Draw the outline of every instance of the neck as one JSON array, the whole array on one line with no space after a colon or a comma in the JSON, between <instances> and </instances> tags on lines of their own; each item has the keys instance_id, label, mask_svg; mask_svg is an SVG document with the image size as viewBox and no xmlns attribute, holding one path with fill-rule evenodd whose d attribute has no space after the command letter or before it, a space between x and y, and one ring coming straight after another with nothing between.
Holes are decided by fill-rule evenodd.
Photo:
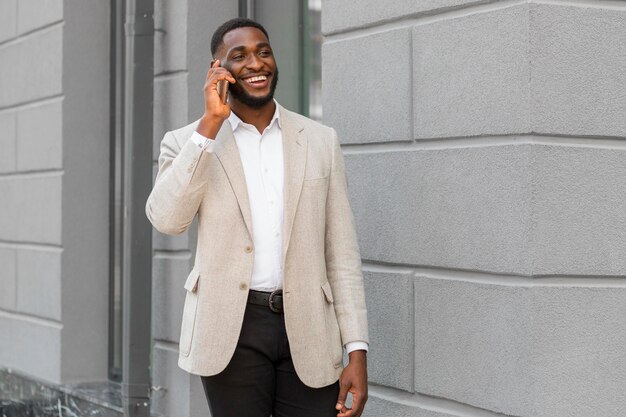
<instances>
[{"instance_id":1,"label":"neck","mask_svg":"<svg viewBox=\"0 0 626 417\"><path fill-rule=\"evenodd\" d=\"M236 100L233 100L229 103L232 111L244 122L255 126L261 134L270 123L275 112L276 106L275 101L272 100L262 107L254 108L246 105Z\"/></svg>"}]
</instances>

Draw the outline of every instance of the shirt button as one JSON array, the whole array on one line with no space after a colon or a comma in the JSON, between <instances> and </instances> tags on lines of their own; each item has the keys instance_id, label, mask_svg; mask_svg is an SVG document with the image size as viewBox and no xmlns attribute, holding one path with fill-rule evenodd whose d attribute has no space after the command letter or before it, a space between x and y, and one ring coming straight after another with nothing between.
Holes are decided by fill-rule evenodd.
<instances>
[{"instance_id":1,"label":"shirt button","mask_svg":"<svg viewBox=\"0 0 626 417\"><path fill-rule=\"evenodd\" d=\"M240 283L239 288L241 290L246 290L247 288L247 284L245 283Z\"/></svg>"},{"instance_id":2,"label":"shirt button","mask_svg":"<svg viewBox=\"0 0 626 417\"><path fill-rule=\"evenodd\" d=\"M244 251L247 253L251 253L252 251L252 247L248 245L249 246L245 246Z\"/></svg>"}]
</instances>

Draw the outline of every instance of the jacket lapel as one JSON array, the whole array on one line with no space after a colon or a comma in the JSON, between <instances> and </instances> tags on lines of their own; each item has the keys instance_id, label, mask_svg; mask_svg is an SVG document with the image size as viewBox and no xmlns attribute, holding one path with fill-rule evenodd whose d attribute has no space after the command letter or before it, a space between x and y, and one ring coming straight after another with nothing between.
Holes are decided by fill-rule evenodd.
<instances>
[{"instance_id":1,"label":"jacket lapel","mask_svg":"<svg viewBox=\"0 0 626 417\"><path fill-rule=\"evenodd\" d=\"M284 169L284 198L283 241L282 260L284 265L285 257L287 252L296 211L302 188L305 173L307 153L307 140L306 136L303 132L304 128L291 115L288 111L281 106L279 110L283 137Z\"/></svg>"},{"instance_id":2,"label":"jacket lapel","mask_svg":"<svg viewBox=\"0 0 626 417\"><path fill-rule=\"evenodd\" d=\"M252 224L250 207L245 176L238 149L235 140L230 122L227 119L223 124L216 137L216 143L214 149L214 153L217 157L226 173L237 200L243 218L251 237L253 237L252 230Z\"/></svg>"}]
</instances>

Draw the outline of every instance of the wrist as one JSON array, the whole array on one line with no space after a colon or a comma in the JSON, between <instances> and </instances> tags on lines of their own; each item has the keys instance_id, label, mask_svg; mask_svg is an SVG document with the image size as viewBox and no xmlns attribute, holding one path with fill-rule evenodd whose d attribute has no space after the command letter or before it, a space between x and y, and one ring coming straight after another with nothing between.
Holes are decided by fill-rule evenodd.
<instances>
[{"instance_id":1,"label":"wrist","mask_svg":"<svg viewBox=\"0 0 626 417\"><path fill-rule=\"evenodd\" d=\"M221 127L225 119L220 118L215 116L210 116L205 114L201 118L196 130L199 134L207 138L215 138Z\"/></svg>"},{"instance_id":2,"label":"wrist","mask_svg":"<svg viewBox=\"0 0 626 417\"><path fill-rule=\"evenodd\" d=\"M350 363L355 362L359 362L366 363L366 361L367 351L363 350L354 350L348 354Z\"/></svg>"}]
</instances>

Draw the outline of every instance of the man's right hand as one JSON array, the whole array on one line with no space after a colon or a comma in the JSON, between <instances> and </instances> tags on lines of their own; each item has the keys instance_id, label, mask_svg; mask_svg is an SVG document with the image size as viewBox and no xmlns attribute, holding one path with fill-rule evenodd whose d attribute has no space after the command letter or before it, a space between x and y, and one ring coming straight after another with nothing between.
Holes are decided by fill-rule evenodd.
<instances>
[{"instance_id":1,"label":"man's right hand","mask_svg":"<svg viewBox=\"0 0 626 417\"><path fill-rule=\"evenodd\" d=\"M223 123L230 115L230 107L228 103L223 103L218 93L217 86L218 81L223 80L231 83L235 83L235 79L229 71L220 66L220 60L215 60L208 71L205 83L203 88L204 94L205 110L196 131L204 137L214 139Z\"/></svg>"}]
</instances>

